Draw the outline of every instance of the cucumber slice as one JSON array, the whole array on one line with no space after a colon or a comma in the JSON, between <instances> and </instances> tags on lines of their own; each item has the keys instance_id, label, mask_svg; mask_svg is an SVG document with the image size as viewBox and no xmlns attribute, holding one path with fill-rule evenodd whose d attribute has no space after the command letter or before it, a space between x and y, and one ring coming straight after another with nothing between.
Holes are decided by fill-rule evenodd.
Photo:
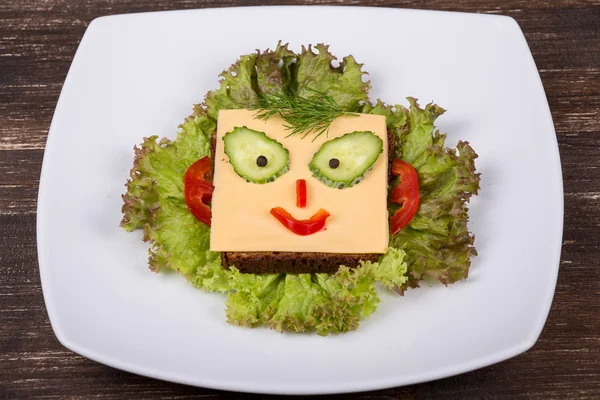
<instances>
[{"instance_id":1,"label":"cucumber slice","mask_svg":"<svg viewBox=\"0 0 600 400\"><path fill-rule=\"evenodd\" d=\"M242 127L235 127L233 131L227 133L223 136L224 146L224 151L227 155L230 163L236 173L247 181L255 183L262 184L271 182L289 170L289 152L282 144L275 140L270 138L263 132L255 131L244 126Z\"/></svg>"},{"instance_id":2,"label":"cucumber slice","mask_svg":"<svg viewBox=\"0 0 600 400\"><path fill-rule=\"evenodd\" d=\"M383 142L381 138L369 131L356 131L325 142L314 156L309 166L314 176L328 186L334 188L340 189L353 186L362 180L367 172L371 169L373 165L383 150Z\"/></svg>"}]
</instances>

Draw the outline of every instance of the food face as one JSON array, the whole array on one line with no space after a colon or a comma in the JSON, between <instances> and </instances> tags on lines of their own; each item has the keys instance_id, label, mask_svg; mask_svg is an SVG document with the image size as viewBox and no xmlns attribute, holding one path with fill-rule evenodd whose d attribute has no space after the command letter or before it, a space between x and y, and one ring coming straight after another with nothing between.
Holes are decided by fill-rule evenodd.
<instances>
[{"instance_id":1,"label":"food face","mask_svg":"<svg viewBox=\"0 0 600 400\"><path fill-rule=\"evenodd\" d=\"M474 237L468 230L468 199L478 191L480 178L475 169L476 152L462 140L455 150L444 145L445 136L435 130L435 121L445 110L433 103L421 108L413 97L407 97L409 107L392 107L368 99L370 84L363 79L366 73L351 55L341 59L338 68L330 64L335 58L326 45L308 46L296 54L280 43L276 49L243 56L221 75L220 89L206 93L205 100L181 126L176 140L146 138L135 150L134 163L123 199L121 226L128 231L144 228L144 240L151 242L149 262L151 270L173 269L201 289L228 293L226 313L228 323L251 327L263 325L279 330L312 331L324 335L357 329L360 321L374 312L380 300L375 285L402 293L424 278L434 278L446 285L467 278L474 250ZM302 235L292 231L276 216L301 220L326 218L323 227ZM293 137L276 116L266 122L255 117L261 109L265 117L282 114L298 135ZM386 119L397 150L387 148ZM311 140L338 115L327 135ZM391 160L392 183L388 186L388 164Z\"/></svg>"},{"instance_id":2,"label":"food face","mask_svg":"<svg viewBox=\"0 0 600 400\"><path fill-rule=\"evenodd\" d=\"M211 251L277 251L351 253L385 253L388 244L387 179L388 155L385 117L375 115L341 116L331 124L328 135L322 135L314 140L310 135L304 138L300 135L290 136L279 116L265 121L256 119L254 110L222 110L219 114L215 159L214 190L212 204ZM325 229L303 234L295 233L272 212L274 208L296 220L323 219L323 211L327 211ZM305 192L306 207L299 207L299 198Z\"/></svg>"}]
</instances>

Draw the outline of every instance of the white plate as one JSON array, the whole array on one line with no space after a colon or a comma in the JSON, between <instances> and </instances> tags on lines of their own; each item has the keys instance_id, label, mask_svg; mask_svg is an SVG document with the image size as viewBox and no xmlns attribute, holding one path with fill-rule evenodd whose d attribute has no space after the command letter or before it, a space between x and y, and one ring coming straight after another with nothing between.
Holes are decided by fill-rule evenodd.
<instances>
[{"instance_id":1,"label":"white plate","mask_svg":"<svg viewBox=\"0 0 600 400\"><path fill-rule=\"evenodd\" d=\"M499 16L370 8L320 7L257 7L123 15L96 19L86 31L64 85L50 129L40 183L38 211L38 253L45 300L52 326L61 343L76 353L116 368L166 380L220 389L268 393L309 394L371 390L431 380L465 372L507 359L529 349L537 340L551 305L559 264L563 214L562 179L555 132L540 78L521 30L513 19ZM297 52L302 44L326 42L337 57L353 54L371 74L372 97L405 104L404 96L420 97L422 105L432 99L450 111L437 121L453 146L460 139L470 141L480 156L476 166L482 174L482 191L472 202L470 226L475 233L478 251L468 280L448 287L429 282L401 297L384 294L378 311L363 323L358 331L324 338L313 334L279 334L271 330L239 328L225 323L224 296L197 290L176 274L152 274L146 268L147 248L139 233L129 234L119 228L121 199L133 154L132 147L150 134L174 137L177 127L209 90L217 87L217 75L241 55L276 45L278 38L289 42Z\"/></svg>"}]
</instances>

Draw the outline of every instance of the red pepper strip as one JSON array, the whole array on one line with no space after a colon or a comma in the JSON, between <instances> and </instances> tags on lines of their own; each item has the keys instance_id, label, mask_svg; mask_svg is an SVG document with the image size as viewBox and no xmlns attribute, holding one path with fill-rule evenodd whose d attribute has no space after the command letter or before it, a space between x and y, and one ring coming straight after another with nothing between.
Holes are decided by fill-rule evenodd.
<instances>
[{"instance_id":1,"label":"red pepper strip","mask_svg":"<svg viewBox=\"0 0 600 400\"><path fill-rule=\"evenodd\" d=\"M391 201L401 206L390 219L390 226L392 235L396 235L399 231L408 225L417 212L419 206L420 198L418 186L418 178L416 170L410 164L398 159L394 159L392 167L392 173L397 176L400 176L400 183L392 189Z\"/></svg>"},{"instance_id":2,"label":"red pepper strip","mask_svg":"<svg viewBox=\"0 0 600 400\"><path fill-rule=\"evenodd\" d=\"M301 208L305 208L307 204L307 191L306 180L302 179L300 179L296 181L296 197L297 195L296 203L297 207Z\"/></svg>"},{"instance_id":3,"label":"red pepper strip","mask_svg":"<svg viewBox=\"0 0 600 400\"><path fill-rule=\"evenodd\" d=\"M211 163L209 157L207 156L192 164L188 169L184 177L184 192L186 204L194 217L205 224L211 226L211 211L207 204L211 201L214 188L213 184L206 178L210 179Z\"/></svg>"},{"instance_id":4,"label":"red pepper strip","mask_svg":"<svg viewBox=\"0 0 600 400\"><path fill-rule=\"evenodd\" d=\"M289 230L294 233L303 236L310 235L325 229L326 219L330 216L329 212L323 209L319 209L309 220L296 220L291 214L281 207L276 207L271 209L270 213Z\"/></svg>"},{"instance_id":5,"label":"red pepper strip","mask_svg":"<svg viewBox=\"0 0 600 400\"><path fill-rule=\"evenodd\" d=\"M401 183L405 183L412 187L416 188L418 191L418 178L416 170L410 164L403 161L399 159L394 159L392 166L392 173L396 176L400 176Z\"/></svg>"}]
</instances>

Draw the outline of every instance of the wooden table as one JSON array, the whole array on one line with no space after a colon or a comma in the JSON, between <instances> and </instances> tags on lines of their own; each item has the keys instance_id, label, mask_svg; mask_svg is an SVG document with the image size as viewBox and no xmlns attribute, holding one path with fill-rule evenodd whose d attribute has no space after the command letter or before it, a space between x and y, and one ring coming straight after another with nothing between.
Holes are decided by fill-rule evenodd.
<instances>
[{"instance_id":1,"label":"wooden table","mask_svg":"<svg viewBox=\"0 0 600 400\"><path fill-rule=\"evenodd\" d=\"M150 379L109 368L76 355L61 346L52 332L44 305L37 265L35 230L37 188L47 132L62 85L76 48L88 24L96 16L145 11L245 5L253 5L251 0L208 1L196 2L189 0L148 2L129 0L78 1L74 0L3 0L0 4L0 398L56 398L75 397L130 398L137 397L186 398L210 396L232 398L260 397L194 388ZM348 1L344 4L405 7L502 14L514 17L522 27L540 72L553 115L563 165L565 200L565 222L562 260L553 306L539 341L530 351L505 362L473 372L425 384L361 394L362 398L398 397L403 398L564 398L599 399L600 393L600 1L540 0L479 1L475 0L437 0L427 4L414 0ZM312 4L341 3L316 0ZM302 4L291 0L280 3Z\"/></svg>"}]
</instances>

